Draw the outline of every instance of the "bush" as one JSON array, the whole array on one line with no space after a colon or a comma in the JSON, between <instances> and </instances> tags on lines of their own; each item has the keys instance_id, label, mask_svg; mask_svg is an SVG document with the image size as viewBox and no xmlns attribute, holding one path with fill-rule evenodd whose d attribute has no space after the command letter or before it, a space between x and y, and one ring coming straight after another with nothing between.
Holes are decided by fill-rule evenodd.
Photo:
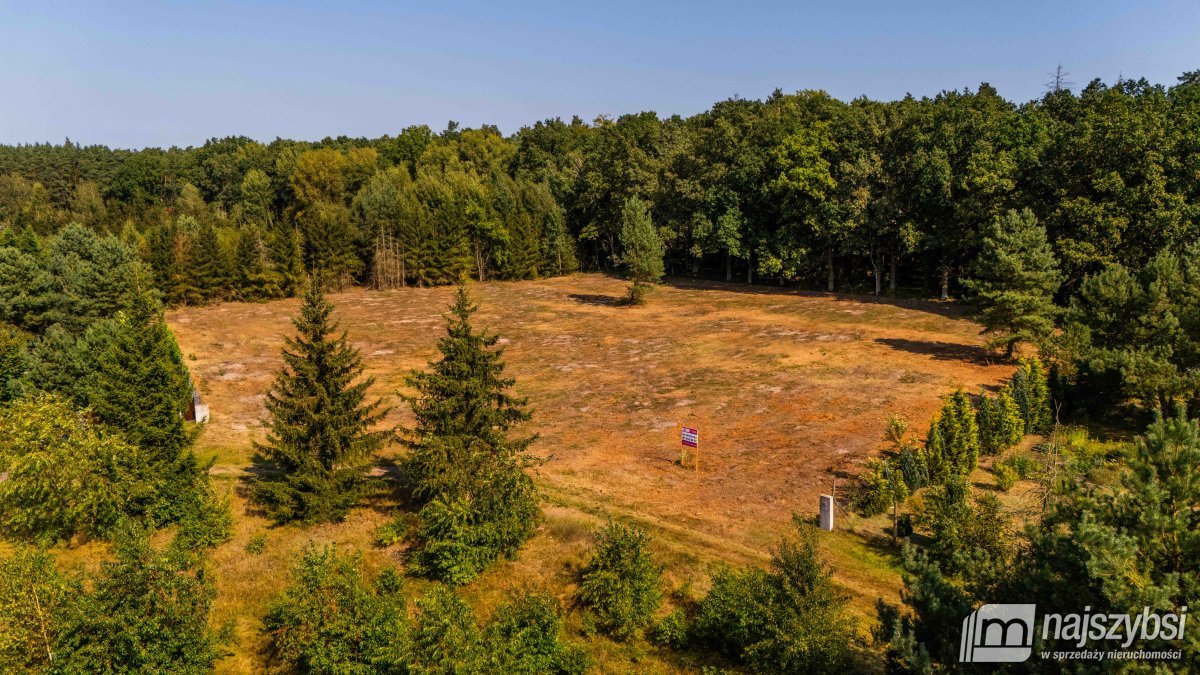
<instances>
[{"instance_id":1,"label":"bush","mask_svg":"<svg viewBox=\"0 0 1200 675\"><path fill-rule=\"evenodd\" d=\"M360 554L341 554L331 546L318 549L310 546L303 551L292 570L292 583L270 609L263 622L270 637L270 657L272 662L287 669L319 673L375 673L375 660L404 650L407 634L403 600L388 590L385 584L371 585L362 573Z\"/></svg>"},{"instance_id":2,"label":"bush","mask_svg":"<svg viewBox=\"0 0 1200 675\"><path fill-rule=\"evenodd\" d=\"M188 549L177 540L163 551L149 544L149 534L132 522L120 526L114 540L117 560L102 564L102 574L94 581L93 590L81 599L78 616L67 635L56 667L62 672L131 672L208 673L223 654L222 646L232 638L227 631L215 631L209 627L209 614L216 592L215 582L205 558Z\"/></svg>"},{"instance_id":3,"label":"bush","mask_svg":"<svg viewBox=\"0 0 1200 675\"><path fill-rule=\"evenodd\" d=\"M883 461L872 459L860 477L860 485L854 500L855 508L865 517L872 517L886 512L892 505L892 498L891 485L885 474L885 465Z\"/></svg>"},{"instance_id":4,"label":"bush","mask_svg":"<svg viewBox=\"0 0 1200 675\"><path fill-rule=\"evenodd\" d=\"M1005 463L1011 466L1021 481L1030 478L1043 469L1042 463L1035 459L1026 455L1015 455L1006 459Z\"/></svg>"},{"instance_id":5,"label":"bush","mask_svg":"<svg viewBox=\"0 0 1200 675\"><path fill-rule=\"evenodd\" d=\"M582 673L588 667L588 657L582 649L565 644L560 640L561 630L560 606L557 600L547 593L526 591L515 595L505 604L499 607L485 634L490 671L500 673Z\"/></svg>"},{"instance_id":6,"label":"bush","mask_svg":"<svg viewBox=\"0 0 1200 675\"><path fill-rule=\"evenodd\" d=\"M133 509L136 495L152 489L139 471L145 462L138 450L115 435L90 423L63 398L53 395L39 395L19 400L0 410L0 474L6 477L0 484L0 532L16 539L53 543L80 534L92 537L105 536L121 516Z\"/></svg>"},{"instance_id":7,"label":"bush","mask_svg":"<svg viewBox=\"0 0 1200 675\"><path fill-rule=\"evenodd\" d=\"M558 603L553 597L542 593L520 593L499 607L492 622L484 629L480 627L469 606L447 586L437 585L416 602L419 610L412 632L412 639L407 649L377 663L386 672L447 673L582 673L589 663L583 651L562 643Z\"/></svg>"},{"instance_id":8,"label":"bush","mask_svg":"<svg viewBox=\"0 0 1200 675\"><path fill-rule=\"evenodd\" d=\"M686 613L681 609L675 609L658 622L651 635L651 639L657 644L674 649L682 649L687 645L688 627Z\"/></svg>"},{"instance_id":9,"label":"bush","mask_svg":"<svg viewBox=\"0 0 1200 675\"><path fill-rule=\"evenodd\" d=\"M375 543L379 546L386 548L395 545L404 541L414 534L418 523L416 515L406 512L398 512L392 519L377 528L375 532Z\"/></svg>"},{"instance_id":10,"label":"bush","mask_svg":"<svg viewBox=\"0 0 1200 675\"><path fill-rule=\"evenodd\" d=\"M998 462L993 465L992 470L996 478L997 486L1002 490L1007 492L1014 486L1018 479L1018 474L1016 470L1008 464L1002 462Z\"/></svg>"},{"instance_id":11,"label":"bush","mask_svg":"<svg viewBox=\"0 0 1200 675\"><path fill-rule=\"evenodd\" d=\"M714 576L712 590L701 603L693 624L692 639L744 664L756 672L787 673L835 672L848 669L852 662L857 637L853 622L846 612L848 598L832 584L830 569L818 558L815 528L794 518L798 536L782 541L773 557L770 570L752 569L741 571L723 568Z\"/></svg>"},{"instance_id":12,"label":"bush","mask_svg":"<svg viewBox=\"0 0 1200 675\"><path fill-rule=\"evenodd\" d=\"M661 570L653 562L647 549L650 538L646 532L635 526L624 526L611 521L597 534L597 544L591 560L583 568L580 592L581 600L595 614L599 628L619 639L626 639L637 634L649 623L661 600L660 586Z\"/></svg>"},{"instance_id":13,"label":"bush","mask_svg":"<svg viewBox=\"0 0 1200 675\"><path fill-rule=\"evenodd\" d=\"M245 553L252 555L259 555L265 551L266 539L266 534L260 533L250 538L245 545Z\"/></svg>"}]
</instances>

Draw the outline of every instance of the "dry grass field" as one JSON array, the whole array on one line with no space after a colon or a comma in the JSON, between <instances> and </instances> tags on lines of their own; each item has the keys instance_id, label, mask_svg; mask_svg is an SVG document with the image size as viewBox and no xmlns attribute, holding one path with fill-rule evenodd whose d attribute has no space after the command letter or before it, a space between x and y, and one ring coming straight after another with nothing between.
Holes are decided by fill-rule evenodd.
<instances>
[{"instance_id":1,"label":"dry grass field","mask_svg":"<svg viewBox=\"0 0 1200 675\"><path fill-rule=\"evenodd\" d=\"M960 386L975 391L1008 377L1012 366L993 361L982 347L977 327L951 306L917 301L892 301L707 282L677 282L658 288L643 308L620 307L625 282L594 274L529 282L474 284L469 289L480 308L475 323L500 334L509 371L535 413L530 430L541 435L534 448L545 460L536 479L545 499L546 523L515 561L499 564L465 592L485 612L515 584L551 587L569 605L575 569L585 558L591 530L608 515L638 521L656 534L655 552L667 567L667 582L676 597L703 593L710 564L760 562L787 527L792 513L815 515L819 496L845 484L882 445L882 428L889 412L901 413L922 431L945 394ZM174 310L167 316L213 416L197 440L200 453L215 460L212 472L234 495L237 536L214 553L221 582L215 619L234 621L240 641L221 668L229 673L262 670L260 620L296 551L310 541L354 544L371 568L403 561L404 551L373 547L373 530L387 519L392 501L385 497L335 526L274 528L251 512L235 491L254 460L253 440L261 437L262 402L299 300L263 304L230 304ZM409 415L398 399L407 372L433 357L453 288L353 291L332 296L342 323L376 379L374 393L396 404L390 422L404 424ZM867 617L878 595L894 599L900 586L893 553L880 543L879 525L846 516L839 531L824 537L824 548L839 581L855 596L854 608ZM590 638L604 668L671 672L691 668L672 654ZM700 428L699 467L691 455L680 465L680 425ZM246 542L265 533L264 552L246 553Z\"/></svg>"}]
</instances>

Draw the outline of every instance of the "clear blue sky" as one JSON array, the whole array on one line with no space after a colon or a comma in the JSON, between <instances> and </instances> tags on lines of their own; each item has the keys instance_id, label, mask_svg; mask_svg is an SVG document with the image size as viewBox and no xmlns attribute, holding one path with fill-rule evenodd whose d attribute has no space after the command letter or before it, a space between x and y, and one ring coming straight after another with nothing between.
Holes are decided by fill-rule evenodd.
<instances>
[{"instance_id":1,"label":"clear blue sky","mask_svg":"<svg viewBox=\"0 0 1200 675\"><path fill-rule=\"evenodd\" d=\"M1060 61L1080 86L1096 76L1111 82L1121 75L1172 84L1182 71L1200 68L1200 2L1023 1L839 0L820 2L483 2L360 2L162 3L0 0L0 143L72 140L121 147L196 145L211 137L243 134L263 141L275 138L318 139L328 135L377 136L423 122L440 131L450 118L470 127L492 122L507 132L546 117L613 115L644 110L689 115L732 95L760 99L777 86L785 91L819 87L844 100L862 94L884 100L992 82L1007 98L1024 101L1040 95L1048 72Z\"/></svg>"}]
</instances>

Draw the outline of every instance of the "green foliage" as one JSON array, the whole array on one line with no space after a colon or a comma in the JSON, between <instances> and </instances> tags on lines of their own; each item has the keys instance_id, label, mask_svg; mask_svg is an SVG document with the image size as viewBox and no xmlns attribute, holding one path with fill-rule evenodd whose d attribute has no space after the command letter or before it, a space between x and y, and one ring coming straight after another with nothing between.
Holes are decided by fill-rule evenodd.
<instances>
[{"instance_id":1,"label":"green foliage","mask_svg":"<svg viewBox=\"0 0 1200 675\"><path fill-rule=\"evenodd\" d=\"M610 520L597 534L597 543L591 557L581 570L580 599L594 614L599 628L619 639L624 640L639 635L650 622L661 601L661 568L653 562L648 547L651 538L645 531L634 525L622 525Z\"/></svg>"},{"instance_id":2,"label":"green foliage","mask_svg":"<svg viewBox=\"0 0 1200 675\"><path fill-rule=\"evenodd\" d=\"M1025 422L1020 408L1011 393L1011 386L1006 386L993 398L981 393L976 418L981 452L986 455L995 455L1019 443L1023 437L1025 429Z\"/></svg>"},{"instance_id":3,"label":"green foliage","mask_svg":"<svg viewBox=\"0 0 1200 675\"><path fill-rule=\"evenodd\" d=\"M86 384L88 405L100 420L120 430L127 439L163 464L178 462L185 453L190 440L182 422L182 414L191 395L188 373L175 339L166 324L156 300L148 289L141 288L130 298L131 309L119 316L117 325L104 347L92 356L94 363Z\"/></svg>"},{"instance_id":4,"label":"green foliage","mask_svg":"<svg viewBox=\"0 0 1200 675\"><path fill-rule=\"evenodd\" d=\"M661 619L654 627L650 636L653 642L669 648L679 650L687 646L690 628L686 614L682 608L677 608Z\"/></svg>"},{"instance_id":5,"label":"green foliage","mask_svg":"<svg viewBox=\"0 0 1200 675\"><path fill-rule=\"evenodd\" d=\"M259 534L255 535L248 540L244 548L246 553L252 555L260 555L265 551L266 545L266 536L264 532Z\"/></svg>"},{"instance_id":6,"label":"green foliage","mask_svg":"<svg viewBox=\"0 0 1200 675\"><path fill-rule=\"evenodd\" d=\"M905 475L897 461L893 459L883 460L871 459L861 478L862 484L857 506L864 516L869 517L881 514L908 498L910 491Z\"/></svg>"},{"instance_id":7,"label":"green foliage","mask_svg":"<svg viewBox=\"0 0 1200 675\"><path fill-rule=\"evenodd\" d=\"M897 630L893 624L887 648L893 668L918 669L923 662L951 668L958 662L958 625L974 605L992 598L1035 598L1041 613L1076 613L1081 605L1096 613L1127 613L1132 606L1174 611L1190 603L1200 585L1200 524L1195 506L1200 502L1200 491L1193 477L1200 458L1200 421L1187 419L1181 407L1170 419L1159 415L1136 442L1116 478L1107 483L1096 483L1112 471L1093 472L1104 447L1088 440L1084 433L1072 432L1054 440L1068 459L1055 467L1060 479L1051 485L1043 517L1026 528L1017 556L998 554L1003 564L981 564L981 559L998 555L989 543L1000 543L986 531L1005 528L997 500L978 500L971 514L962 514L961 498L954 507L967 526L960 528L957 559L938 564L936 556L905 555L909 573L904 598L913 615ZM1200 639L1186 633L1181 642L1141 641L1142 649L1181 649L1186 663L1200 655ZM962 569L962 584L949 579L942 571ZM982 549L984 554L968 554L972 547ZM895 625L895 612L888 612L889 619Z\"/></svg>"},{"instance_id":8,"label":"green foliage","mask_svg":"<svg viewBox=\"0 0 1200 675\"><path fill-rule=\"evenodd\" d=\"M961 572L974 564L990 564L1007 560L1011 552L1011 542L1006 518L996 497L991 494L979 494L972 497L969 483L961 477L953 476L943 484L932 488L927 495L922 518L931 532L931 541L928 547L929 556L940 565L942 569L952 573Z\"/></svg>"},{"instance_id":9,"label":"green foliage","mask_svg":"<svg viewBox=\"0 0 1200 675\"><path fill-rule=\"evenodd\" d=\"M837 672L849 668L853 662L856 644L854 623L846 611L847 597L832 584L830 570L818 557L815 527L796 521L797 537L783 539L772 558L771 568L740 571L723 568L714 575L711 592L701 602L692 626L692 641L713 649L748 666L753 672L788 673Z\"/></svg>"},{"instance_id":10,"label":"green foliage","mask_svg":"<svg viewBox=\"0 0 1200 675\"><path fill-rule=\"evenodd\" d=\"M408 381L417 394L409 399L416 421L405 442L412 452L404 466L416 497L424 503L419 513L417 566L429 575L453 584L467 583L499 556L512 556L533 531L540 517L537 492L526 470L534 463L527 450L533 437L513 437L511 428L530 419L524 400L508 393L515 381L503 375L502 350L495 348L498 337L473 329L469 318L474 311L465 289L460 287L447 324L447 335L437 343L441 358L431 363L426 371L412 373Z\"/></svg>"},{"instance_id":11,"label":"green foliage","mask_svg":"<svg viewBox=\"0 0 1200 675\"><path fill-rule=\"evenodd\" d=\"M76 617L62 637L61 660L55 667L64 672L149 672L208 673L217 659L224 655L221 646L228 638L209 627L209 613L217 591L207 561L184 545L173 545L162 551L151 547L146 531L132 527L116 538L116 561L103 563L101 574L94 582L94 589L79 600Z\"/></svg>"},{"instance_id":12,"label":"green foliage","mask_svg":"<svg viewBox=\"0 0 1200 675\"><path fill-rule=\"evenodd\" d=\"M629 276L632 281L628 298L633 305L643 302L648 285L660 281L664 273L663 257L664 249L660 235L655 228L647 204L635 197L629 197L622 206L620 240L623 250L619 262L627 267Z\"/></svg>"},{"instance_id":13,"label":"green foliage","mask_svg":"<svg viewBox=\"0 0 1200 675\"><path fill-rule=\"evenodd\" d=\"M391 653L405 651L408 642L404 599L370 582L363 575L360 554L339 553L332 545L321 548L309 546L300 554L291 571L292 582L270 608L264 620L265 628L271 639L270 656L272 663L290 670L317 673L378 673L378 661Z\"/></svg>"},{"instance_id":14,"label":"green foliage","mask_svg":"<svg viewBox=\"0 0 1200 675\"><path fill-rule=\"evenodd\" d=\"M78 581L59 572L53 556L43 551L20 546L10 557L0 558L0 628L0 670L7 672L39 673L51 671L56 659L61 663L64 637L79 618L77 614L82 588Z\"/></svg>"},{"instance_id":15,"label":"green foliage","mask_svg":"<svg viewBox=\"0 0 1200 675\"><path fill-rule=\"evenodd\" d=\"M1045 229L1028 208L1019 212L1011 210L994 222L990 232L984 237L982 249L975 263L975 277L964 283L974 294L974 300L980 307L979 318L986 331L994 335L992 344L1005 346L1009 357L1019 342L1041 343L1053 332L1055 318L1059 312L1052 299L1062 280L1053 251L1046 237Z\"/></svg>"},{"instance_id":16,"label":"green foliage","mask_svg":"<svg viewBox=\"0 0 1200 675\"><path fill-rule=\"evenodd\" d=\"M1017 471L1011 464L998 462L993 465L992 470L995 476L997 485L1001 490L1007 492L1013 487L1019 478Z\"/></svg>"},{"instance_id":17,"label":"green foliage","mask_svg":"<svg viewBox=\"0 0 1200 675\"><path fill-rule=\"evenodd\" d=\"M1035 357L1020 360L1019 368L1014 374L1009 387L1023 421L1024 433L1031 434L1043 434L1048 433L1053 423L1053 416L1046 371L1040 359Z\"/></svg>"},{"instance_id":18,"label":"green foliage","mask_svg":"<svg viewBox=\"0 0 1200 675\"><path fill-rule=\"evenodd\" d=\"M498 608L489 624L481 627L468 605L448 587L436 585L417 601L418 613L410 630L411 638L405 650L392 649L389 657L379 661L380 665L392 671L418 673L454 673L471 672L575 674L585 672L589 662L581 650L562 642L558 602L550 595L526 591L515 594Z\"/></svg>"},{"instance_id":19,"label":"green foliage","mask_svg":"<svg viewBox=\"0 0 1200 675\"><path fill-rule=\"evenodd\" d=\"M960 389L946 400L940 413L934 420L926 443L925 452L932 483L941 483L950 475L966 476L975 468L980 450L980 443L974 410L967 394Z\"/></svg>"},{"instance_id":20,"label":"green foliage","mask_svg":"<svg viewBox=\"0 0 1200 675\"><path fill-rule=\"evenodd\" d=\"M294 323L298 336L286 338L282 354L286 367L277 373L265 403L269 415L267 440L255 446L279 471L256 481L253 498L277 521L327 522L339 520L364 497L370 485L366 475L372 454L387 442L392 432L374 429L386 413L380 401L366 403L366 392L373 378L360 378L363 368L359 352L350 345L346 333L340 333L332 317L333 308L324 295L319 282L314 282Z\"/></svg>"},{"instance_id":21,"label":"green foliage","mask_svg":"<svg viewBox=\"0 0 1200 675\"><path fill-rule=\"evenodd\" d=\"M909 544L903 551L904 587L901 596L904 603L911 610L911 614L902 614L881 600L878 604L880 626L876 633L876 640L884 644L889 672L930 673L932 663L957 664L959 636L963 619L974 609L970 596L959 586L945 576L936 562L924 553Z\"/></svg>"},{"instance_id":22,"label":"green foliage","mask_svg":"<svg viewBox=\"0 0 1200 675\"><path fill-rule=\"evenodd\" d=\"M0 529L7 537L52 543L78 536L105 537L123 516L136 515L152 498L155 488L144 451L125 442L116 435L95 425L60 397L52 395L37 395L20 399L0 409L0 475L6 476L0 483Z\"/></svg>"}]
</instances>

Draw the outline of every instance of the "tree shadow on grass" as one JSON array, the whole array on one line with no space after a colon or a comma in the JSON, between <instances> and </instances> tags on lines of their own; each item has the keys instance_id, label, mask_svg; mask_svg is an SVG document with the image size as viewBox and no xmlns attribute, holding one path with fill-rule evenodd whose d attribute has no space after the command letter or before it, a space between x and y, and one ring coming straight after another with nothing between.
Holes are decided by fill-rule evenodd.
<instances>
[{"instance_id":1,"label":"tree shadow on grass","mask_svg":"<svg viewBox=\"0 0 1200 675\"><path fill-rule=\"evenodd\" d=\"M790 286L776 286L765 284L750 284L734 281L729 282L687 277L667 277L660 284L682 290L714 290L763 296L785 296L815 298L830 298L839 302L850 302L888 305L911 310L921 311L953 319L962 318L966 313L964 307L956 302L942 302L921 297L897 297L882 295L819 291Z\"/></svg>"},{"instance_id":2,"label":"tree shadow on grass","mask_svg":"<svg viewBox=\"0 0 1200 675\"><path fill-rule=\"evenodd\" d=\"M1005 361L1001 358L983 347L938 341L902 339L904 338L875 338L876 343L901 351L922 355L929 356L937 360L950 361L961 361L985 366L998 365Z\"/></svg>"},{"instance_id":3,"label":"tree shadow on grass","mask_svg":"<svg viewBox=\"0 0 1200 675\"><path fill-rule=\"evenodd\" d=\"M612 307L619 307L626 306L628 303L625 297L621 296L613 296L597 294L579 294L570 294L568 297L579 303L593 306Z\"/></svg>"}]
</instances>

